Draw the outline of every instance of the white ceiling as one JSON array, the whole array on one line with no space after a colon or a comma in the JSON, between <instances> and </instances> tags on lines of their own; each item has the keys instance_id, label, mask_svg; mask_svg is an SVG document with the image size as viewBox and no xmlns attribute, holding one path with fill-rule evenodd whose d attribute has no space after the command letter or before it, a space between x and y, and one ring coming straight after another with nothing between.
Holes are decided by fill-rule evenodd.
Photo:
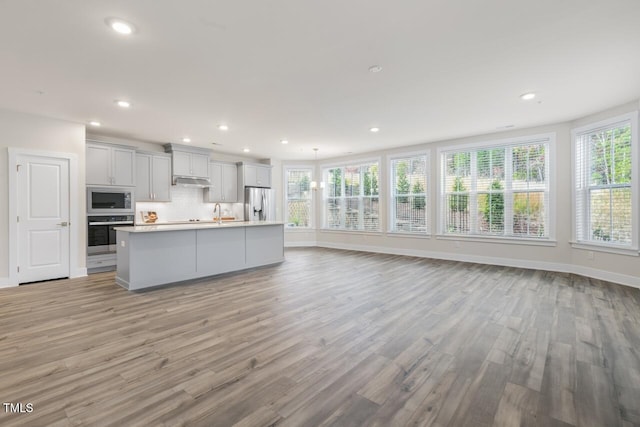
<instances>
[{"instance_id":1,"label":"white ceiling","mask_svg":"<svg viewBox=\"0 0 640 427\"><path fill-rule=\"evenodd\" d=\"M191 136L192 144L238 154L246 146L254 156L287 159L313 159L312 147L319 147L319 158L493 132L506 124L519 128L569 120L640 98L640 0L414 0L392 1L370 0L265 0L261 1L161 0L0 0L0 107L84 123L96 118L103 123L100 133L155 142L180 142L184 135ZM112 31L104 22L107 17L123 18L135 24L139 32L127 38ZM115 99L130 99L133 108L124 111L113 104ZM539 94L534 101L523 102L518 95L532 90ZM380 64L384 70L376 75L367 70L371 65ZM231 126L226 134L215 128L221 122ZM368 132L371 126L381 127L379 134ZM291 142L286 146L279 143L284 137Z\"/></svg>"}]
</instances>

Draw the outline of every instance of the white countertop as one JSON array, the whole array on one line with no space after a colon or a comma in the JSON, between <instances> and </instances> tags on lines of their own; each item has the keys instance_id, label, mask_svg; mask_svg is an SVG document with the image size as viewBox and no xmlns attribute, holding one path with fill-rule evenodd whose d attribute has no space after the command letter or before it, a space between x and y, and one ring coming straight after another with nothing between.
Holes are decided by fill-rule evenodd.
<instances>
[{"instance_id":1,"label":"white countertop","mask_svg":"<svg viewBox=\"0 0 640 427\"><path fill-rule=\"evenodd\" d=\"M220 224L210 221L199 221L197 222L165 223L160 223L145 225L115 227L114 230L135 233L157 232L166 231L173 231L222 228L247 227L277 225L284 225L284 223L280 221L224 221Z\"/></svg>"},{"instance_id":2,"label":"white countertop","mask_svg":"<svg viewBox=\"0 0 640 427\"><path fill-rule=\"evenodd\" d=\"M200 219L196 220L178 220L162 221L158 221L154 223L144 223L142 222L135 225L139 226L145 226L168 225L184 224L213 223L217 223L219 220L207 219ZM223 223L230 222L245 222L240 219L235 219L233 220L222 220Z\"/></svg>"}]
</instances>

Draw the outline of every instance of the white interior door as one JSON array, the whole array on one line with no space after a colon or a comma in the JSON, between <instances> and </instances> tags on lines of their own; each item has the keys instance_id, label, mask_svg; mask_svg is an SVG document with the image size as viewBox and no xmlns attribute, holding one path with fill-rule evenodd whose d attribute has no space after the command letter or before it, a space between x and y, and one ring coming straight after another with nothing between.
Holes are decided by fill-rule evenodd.
<instances>
[{"instance_id":1,"label":"white interior door","mask_svg":"<svg viewBox=\"0 0 640 427\"><path fill-rule=\"evenodd\" d=\"M69 159L29 155L17 155L18 169L17 188L18 230L18 283L22 283L66 277L70 275L69 180Z\"/></svg>"}]
</instances>

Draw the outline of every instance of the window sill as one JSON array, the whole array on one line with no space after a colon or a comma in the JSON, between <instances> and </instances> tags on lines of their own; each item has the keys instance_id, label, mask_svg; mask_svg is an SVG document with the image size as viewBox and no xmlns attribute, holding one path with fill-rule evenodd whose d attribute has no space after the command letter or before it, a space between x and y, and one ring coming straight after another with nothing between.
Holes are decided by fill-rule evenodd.
<instances>
[{"instance_id":1,"label":"window sill","mask_svg":"<svg viewBox=\"0 0 640 427\"><path fill-rule=\"evenodd\" d=\"M325 228L318 230L323 233L336 234L343 233L352 234L373 235L380 235L384 234L380 231L372 231L358 230L336 229L323 229Z\"/></svg>"},{"instance_id":2,"label":"window sill","mask_svg":"<svg viewBox=\"0 0 640 427\"><path fill-rule=\"evenodd\" d=\"M427 233L411 232L405 232L397 231L395 232L391 231L386 233L385 233L387 237L402 238L408 238L427 239L431 239L431 234Z\"/></svg>"},{"instance_id":3,"label":"window sill","mask_svg":"<svg viewBox=\"0 0 640 427\"><path fill-rule=\"evenodd\" d=\"M300 232L314 232L315 230L315 228L311 227L286 227L285 225L285 229L284 227L285 232L295 232L293 233Z\"/></svg>"},{"instance_id":4,"label":"window sill","mask_svg":"<svg viewBox=\"0 0 640 427\"><path fill-rule=\"evenodd\" d=\"M484 236L452 235L445 235L439 234L435 238L441 240L463 241L480 242L485 243L506 244L532 246L536 246L553 247L557 246L557 241L549 239L531 239L510 237Z\"/></svg>"},{"instance_id":5,"label":"window sill","mask_svg":"<svg viewBox=\"0 0 640 427\"><path fill-rule=\"evenodd\" d=\"M577 249L592 251L604 252L614 254L630 256L640 256L640 252L636 249L630 248L626 248L610 245L601 244L586 242L578 242L572 241L571 244L572 248Z\"/></svg>"}]
</instances>

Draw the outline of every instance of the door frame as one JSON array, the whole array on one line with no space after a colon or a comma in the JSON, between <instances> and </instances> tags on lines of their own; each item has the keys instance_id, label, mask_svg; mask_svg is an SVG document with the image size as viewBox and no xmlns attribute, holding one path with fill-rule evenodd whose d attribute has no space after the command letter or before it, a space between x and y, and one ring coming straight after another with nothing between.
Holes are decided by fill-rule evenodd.
<instances>
[{"instance_id":1,"label":"door frame","mask_svg":"<svg viewBox=\"0 0 640 427\"><path fill-rule=\"evenodd\" d=\"M78 172L78 156L74 153L34 150L8 147L8 185L9 251L9 269L8 286L18 286L18 249L17 245L18 235L18 228L17 221L12 220L18 216L17 174L18 156L23 155L67 160L69 165L69 234L69 270L70 278L86 276L86 268L79 269L79 253L78 241L80 221L79 215Z\"/></svg>"}]
</instances>

